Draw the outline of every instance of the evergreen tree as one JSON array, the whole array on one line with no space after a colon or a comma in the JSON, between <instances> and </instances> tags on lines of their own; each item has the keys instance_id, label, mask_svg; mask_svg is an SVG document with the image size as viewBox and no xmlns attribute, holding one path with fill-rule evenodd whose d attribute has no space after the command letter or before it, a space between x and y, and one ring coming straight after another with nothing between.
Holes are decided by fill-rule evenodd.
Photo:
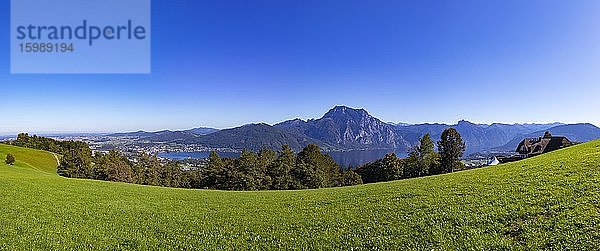
<instances>
[{"instance_id":1,"label":"evergreen tree","mask_svg":"<svg viewBox=\"0 0 600 251\"><path fill-rule=\"evenodd\" d=\"M108 154L96 153L93 159L93 175L87 178L102 180L120 182L126 182L130 183L135 182L135 173L133 168L131 164L128 159L119 152L112 150Z\"/></svg>"},{"instance_id":2,"label":"evergreen tree","mask_svg":"<svg viewBox=\"0 0 600 251\"><path fill-rule=\"evenodd\" d=\"M460 169L464 166L460 160L463 155L466 148L465 144L462 140L461 135L453 128L449 128L444 130L441 136L441 139L438 143L438 148L440 155L440 167L434 173L446 173L453 172Z\"/></svg>"},{"instance_id":3,"label":"evergreen tree","mask_svg":"<svg viewBox=\"0 0 600 251\"><path fill-rule=\"evenodd\" d=\"M223 160L216 151L211 151L208 160L207 165L199 170L199 173L202 179L201 187L208 188L216 188L217 184L218 176L222 174L225 164Z\"/></svg>"},{"instance_id":4,"label":"evergreen tree","mask_svg":"<svg viewBox=\"0 0 600 251\"><path fill-rule=\"evenodd\" d=\"M224 176L225 180L223 188L233 190L260 190L268 188L268 182L266 182L267 177L268 177L262 168L257 154L251 151L243 150L239 158L236 159L232 162L233 166L228 166Z\"/></svg>"},{"instance_id":5,"label":"evergreen tree","mask_svg":"<svg viewBox=\"0 0 600 251\"><path fill-rule=\"evenodd\" d=\"M258 186L259 181L255 180L258 177L255 177L259 169L258 164L258 157L254 152L244 149L240 155L241 156L235 160L235 166L232 171L236 172L234 176L231 178L235 180L229 181L234 184L234 190L258 190L254 187Z\"/></svg>"},{"instance_id":6,"label":"evergreen tree","mask_svg":"<svg viewBox=\"0 0 600 251\"><path fill-rule=\"evenodd\" d=\"M193 169L186 172L184 172L185 178L187 181L187 186L190 188L198 189L202 188L206 188L206 186L204 186L204 180L205 178L202 173L201 169Z\"/></svg>"},{"instance_id":7,"label":"evergreen tree","mask_svg":"<svg viewBox=\"0 0 600 251\"><path fill-rule=\"evenodd\" d=\"M19 133L16 140L11 143L12 145L36 149L48 151L57 153L62 154L64 149L61 145L63 142L55 140L50 138L40 137L36 135L30 136L26 133Z\"/></svg>"},{"instance_id":8,"label":"evergreen tree","mask_svg":"<svg viewBox=\"0 0 600 251\"><path fill-rule=\"evenodd\" d=\"M162 166L159 161L156 155L151 156L145 153L143 153L137 158L137 162L134 167L136 175L136 182L140 184L158 186L162 185L160 178Z\"/></svg>"},{"instance_id":9,"label":"evergreen tree","mask_svg":"<svg viewBox=\"0 0 600 251\"><path fill-rule=\"evenodd\" d=\"M336 176L340 169L339 165L327 154L323 154L318 146L314 144L308 144L298 155L296 169L292 172L302 185L307 188L317 188L334 186Z\"/></svg>"},{"instance_id":10,"label":"evergreen tree","mask_svg":"<svg viewBox=\"0 0 600 251\"><path fill-rule=\"evenodd\" d=\"M74 178L86 178L93 177L94 173L92 169L92 158L91 151L86 143L81 144L76 142L72 142L72 143L68 145L61 159L59 167L57 169L57 173L62 176Z\"/></svg>"},{"instance_id":11,"label":"evergreen tree","mask_svg":"<svg viewBox=\"0 0 600 251\"><path fill-rule=\"evenodd\" d=\"M258 155L258 159L260 167L266 171L270 165L274 164L273 163L277 158L277 152L271 149L265 148L264 148L259 151Z\"/></svg>"},{"instance_id":12,"label":"evergreen tree","mask_svg":"<svg viewBox=\"0 0 600 251\"><path fill-rule=\"evenodd\" d=\"M281 153L273 163L269 169L268 174L271 178L271 189L280 190L284 190L291 189L299 185L294 179L291 173L296 165L296 156L292 149L287 145L283 145Z\"/></svg>"},{"instance_id":13,"label":"evergreen tree","mask_svg":"<svg viewBox=\"0 0 600 251\"><path fill-rule=\"evenodd\" d=\"M294 181L292 185L292 189L312 189L326 187L326 182L323 174L319 172L318 166L308 163L302 162L298 162L294 168L291 173Z\"/></svg>"},{"instance_id":14,"label":"evergreen tree","mask_svg":"<svg viewBox=\"0 0 600 251\"><path fill-rule=\"evenodd\" d=\"M407 159L407 163L405 171L405 177L409 178L412 177L417 177L424 176L429 174L430 170L435 170L439 164L440 158L439 154L435 150L435 146L429 134L425 134L419 141L419 144L411 150Z\"/></svg>"},{"instance_id":15,"label":"evergreen tree","mask_svg":"<svg viewBox=\"0 0 600 251\"><path fill-rule=\"evenodd\" d=\"M258 154L258 167L259 169L257 173L259 175L259 179L261 182L261 186L260 184L261 189L268 189L271 187L272 179L269 174L269 170L272 165L277 158L277 152L271 149L263 148Z\"/></svg>"},{"instance_id":16,"label":"evergreen tree","mask_svg":"<svg viewBox=\"0 0 600 251\"><path fill-rule=\"evenodd\" d=\"M187 187L187 181L185 180L183 172L179 163L175 161L170 161L163 165L159 172L160 182L162 186L167 187Z\"/></svg>"}]
</instances>

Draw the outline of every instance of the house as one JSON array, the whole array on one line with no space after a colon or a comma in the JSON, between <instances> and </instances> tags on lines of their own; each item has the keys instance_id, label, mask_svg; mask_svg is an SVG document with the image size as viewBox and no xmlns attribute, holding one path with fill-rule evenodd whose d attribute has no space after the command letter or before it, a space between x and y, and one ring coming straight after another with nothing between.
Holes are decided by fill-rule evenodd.
<instances>
[{"instance_id":1,"label":"house","mask_svg":"<svg viewBox=\"0 0 600 251\"><path fill-rule=\"evenodd\" d=\"M516 150L521 156L525 158L534 156L556 150L569 146L574 145L568 138L560 136L555 137L548 132L546 132L543 137L533 138L528 138L523 140L518 146Z\"/></svg>"}]
</instances>

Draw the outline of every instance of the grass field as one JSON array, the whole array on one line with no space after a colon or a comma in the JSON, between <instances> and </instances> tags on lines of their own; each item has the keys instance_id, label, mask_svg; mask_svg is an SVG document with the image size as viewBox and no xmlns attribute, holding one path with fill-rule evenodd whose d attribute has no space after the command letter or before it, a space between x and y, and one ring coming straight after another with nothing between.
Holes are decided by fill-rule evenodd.
<instances>
[{"instance_id":1,"label":"grass field","mask_svg":"<svg viewBox=\"0 0 600 251\"><path fill-rule=\"evenodd\" d=\"M351 187L297 191L234 192L175 189L86 180L67 179L55 175L56 158L47 152L0 145L0 249L10 250L27 249L229 249L378 249L404 250L409 249L437 250L470 249L542 249L546 250L585 249L600 250L600 140L514 163L438 176ZM14 166L5 165L3 160L9 151L18 159Z\"/></svg>"}]
</instances>

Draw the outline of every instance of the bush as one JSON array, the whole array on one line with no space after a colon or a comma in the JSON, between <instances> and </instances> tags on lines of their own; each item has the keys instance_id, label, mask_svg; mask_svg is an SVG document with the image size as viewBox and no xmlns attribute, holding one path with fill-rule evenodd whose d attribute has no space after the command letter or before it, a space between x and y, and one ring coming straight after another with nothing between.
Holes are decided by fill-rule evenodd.
<instances>
[{"instance_id":1,"label":"bush","mask_svg":"<svg viewBox=\"0 0 600 251\"><path fill-rule=\"evenodd\" d=\"M13 155L9 153L9 154L6 155L6 158L5 163L9 165L13 165L14 164L16 160L14 156Z\"/></svg>"}]
</instances>

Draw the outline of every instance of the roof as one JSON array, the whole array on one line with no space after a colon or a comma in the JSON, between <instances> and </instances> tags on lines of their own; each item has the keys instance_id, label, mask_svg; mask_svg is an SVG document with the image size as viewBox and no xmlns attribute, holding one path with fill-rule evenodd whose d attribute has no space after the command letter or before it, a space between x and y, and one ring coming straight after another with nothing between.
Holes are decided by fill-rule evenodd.
<instances>
[{"instance_id":1,"label":"roof","mask_svg":"<svg viewBox=\"0 0 600 251\"><path fill-rule=\"evenodd\" d=\"M544 136L546 137L530 138L525 139L517 146L516 152L519 152L521 154L535 155L545 153L556 150L571 145L572 143L568 138L561 136Z\"/></svg>"}]
</instances>

